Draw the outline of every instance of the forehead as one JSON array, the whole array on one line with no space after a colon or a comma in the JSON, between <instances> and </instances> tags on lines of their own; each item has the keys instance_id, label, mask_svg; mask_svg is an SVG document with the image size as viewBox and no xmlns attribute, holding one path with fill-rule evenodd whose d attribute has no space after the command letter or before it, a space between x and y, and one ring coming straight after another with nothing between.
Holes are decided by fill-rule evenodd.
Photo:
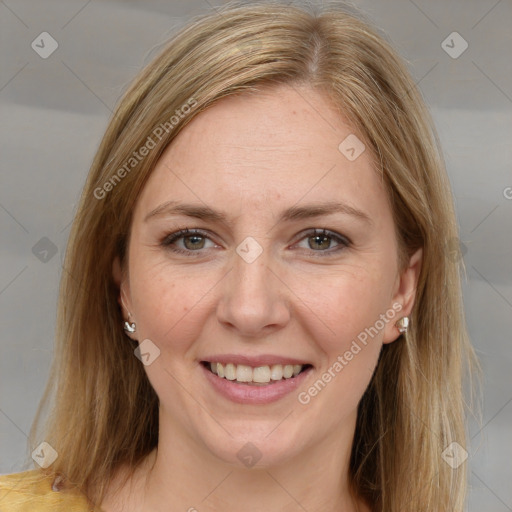
<instances>
[{"instance_id":1,"label":"forehead","mask_svg":"<svg viewBox=\"0 0 512 512\"><path fill-rule=\"evenodd\" d=\"M369 151L364 150L355 160L352 153L346 153L347 146L353 146L358 154L363 147L360 139L338 110L325 95L308 87L281 85L255 93L232 96L223 99L195 117L180 133L160 158L139 199L139 209L146 213L160 202L178 199L205 203L209 206L235 209L238 215L253 207L268 207L268 200L280 200L286 207L306 197L312 201L331 201L342 200L350 204L356 202L376 212L387 204L380 177L373 167Z\"/></svg>"}]
</instances>

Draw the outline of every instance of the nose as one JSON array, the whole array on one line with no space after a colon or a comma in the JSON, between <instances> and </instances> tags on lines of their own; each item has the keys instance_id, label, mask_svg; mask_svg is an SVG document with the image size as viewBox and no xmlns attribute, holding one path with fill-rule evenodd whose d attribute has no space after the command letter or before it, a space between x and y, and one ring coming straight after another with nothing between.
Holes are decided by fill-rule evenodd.
<instances>
[{"instance_id":1,"label":"nose","mask_svg":"<svg viewBox=\"0 0 512 512\"><path fill-rule=\"evenodd\" d=\"M236 331L238 335L246 337L261 337L284 327L290 321L290 303L287 291L288 289L279 278L277 272L272 269L272 262L265 251L254 261L249 263L237 254L234 254L234 266L223 281L223 287L217 309L217 317L219 322L229 329Z\"/></svg>"}]
</instances>

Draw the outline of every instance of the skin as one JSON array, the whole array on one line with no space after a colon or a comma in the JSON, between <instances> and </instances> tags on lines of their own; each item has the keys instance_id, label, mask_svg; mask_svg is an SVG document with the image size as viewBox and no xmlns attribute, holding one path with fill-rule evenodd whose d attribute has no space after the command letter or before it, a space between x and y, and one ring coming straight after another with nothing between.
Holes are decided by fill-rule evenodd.
<instances>
[{"instance_id":1,"label":"skin","mask_svg":"<svg viewBox=\"0 0 512 512\"><path fill-rule=\"evenodd\" d=\"M351 162L337 148L353 131L324 95L310 88L283 85L254 94L225 98L195 118L165 151L135 204L126 269L114 262L114 271L126 319L136 322L135 340L150 339L160 350L160 356L144 369L160 400L160 443L130 481L116 495L112 489L102 506L106 511L129 510L217 510L342 511L369 510L361 500L351 494L348 484L348 464L355 426L357 406L372 376L382 344L394 342L400 334L394 322L412 311L422 252L414 253L406 269L399 269L394 223L384 187L367 151ZM300 389L271 404L235 404L217 393L205 378L200 362L211 354L268 354L300 358L314 366ZM298 402L298 392L307 390L349 347L358 334L374 324L395 303L403 308L306 406ZM278 220L281 213L289 207L340 201L366 214L368 221L345 212L293 220ZM157 215L144 219L161 204L170 200L210 207L225 214L229 224L181 215ZM264 251L253 263L246 263L235 250L247 236L253 237ZM166 236L185 227L206 230L208 238L181 238L169 247L161 245ZM236 454L248 441L256 446L262 457L253 468L244 467ZM346 247L334 239L303 232L311 228L326 229L347 237L351 243ZM171 247L187 250L189 255L173 253Z\"/></svg>"}]
</instances>

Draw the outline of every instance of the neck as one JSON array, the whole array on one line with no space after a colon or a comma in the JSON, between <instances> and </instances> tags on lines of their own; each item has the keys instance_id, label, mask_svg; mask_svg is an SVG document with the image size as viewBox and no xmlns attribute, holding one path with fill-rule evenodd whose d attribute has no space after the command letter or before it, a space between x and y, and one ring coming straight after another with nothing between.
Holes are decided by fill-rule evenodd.
<instances>
[{"instance_id":1,"label":"neck","mask_svg":"<svg viewBox=\"0 0 512 512\"><path fill-rule=\"evenodd\" d=\"M256 466L250 469L225 463L191 437L161 416L159 446L148 459L143 483L144 507L138 509L159 512L175 510L210 512L221 510L237 510L242 509L246 512L254 512L264 510L323 512L333 511L354 512L366 510L362 504L358 508L356 500L350 490L348 471L354 426L353 424L345 436L339 434L337 439L324 439L318 444L302 451L298 456L268 467Z\"/></svg>"}]
</instances>

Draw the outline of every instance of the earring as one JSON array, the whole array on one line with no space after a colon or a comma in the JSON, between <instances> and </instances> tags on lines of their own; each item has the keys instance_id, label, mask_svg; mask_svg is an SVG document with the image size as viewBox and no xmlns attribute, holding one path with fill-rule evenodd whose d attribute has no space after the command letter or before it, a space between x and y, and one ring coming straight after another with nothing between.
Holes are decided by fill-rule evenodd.
<instances>
[{"instance_id":1,"label":"earring","mask_svg":"<svg viewBox=\"0 0 512 512\"><path fill-rule=\"evenodd\" d=\"M136 330L136 326L135 322L129 323L131 322L125 321L124 324L124 330L129 333L134 333Z\"/></svg>"},{"instance_id":2,"label":"earring","mask_svg":"<svg viewBox=\"0 0 512 512\"><path fill-rule=\"evenodd\" d=\"M397 321L395 325L401 334L402 333L406 333L408 329L409 325L409 317L406 316L401 318Z\"/></svg>"},{"instance_id":3,"label":"earring","mask_svg":"<svg viewBox=\"0 0 512 512\"><path fill-rule=\"evenodd\" d=\"M136 326L135 322L125 321L123 327L125 332L133 334L136 330ZM122 306L127 310L129 319L132 315L131 314L126 307L124 302L122 292L120 298Z\"/></svg>"}]
</instances>

